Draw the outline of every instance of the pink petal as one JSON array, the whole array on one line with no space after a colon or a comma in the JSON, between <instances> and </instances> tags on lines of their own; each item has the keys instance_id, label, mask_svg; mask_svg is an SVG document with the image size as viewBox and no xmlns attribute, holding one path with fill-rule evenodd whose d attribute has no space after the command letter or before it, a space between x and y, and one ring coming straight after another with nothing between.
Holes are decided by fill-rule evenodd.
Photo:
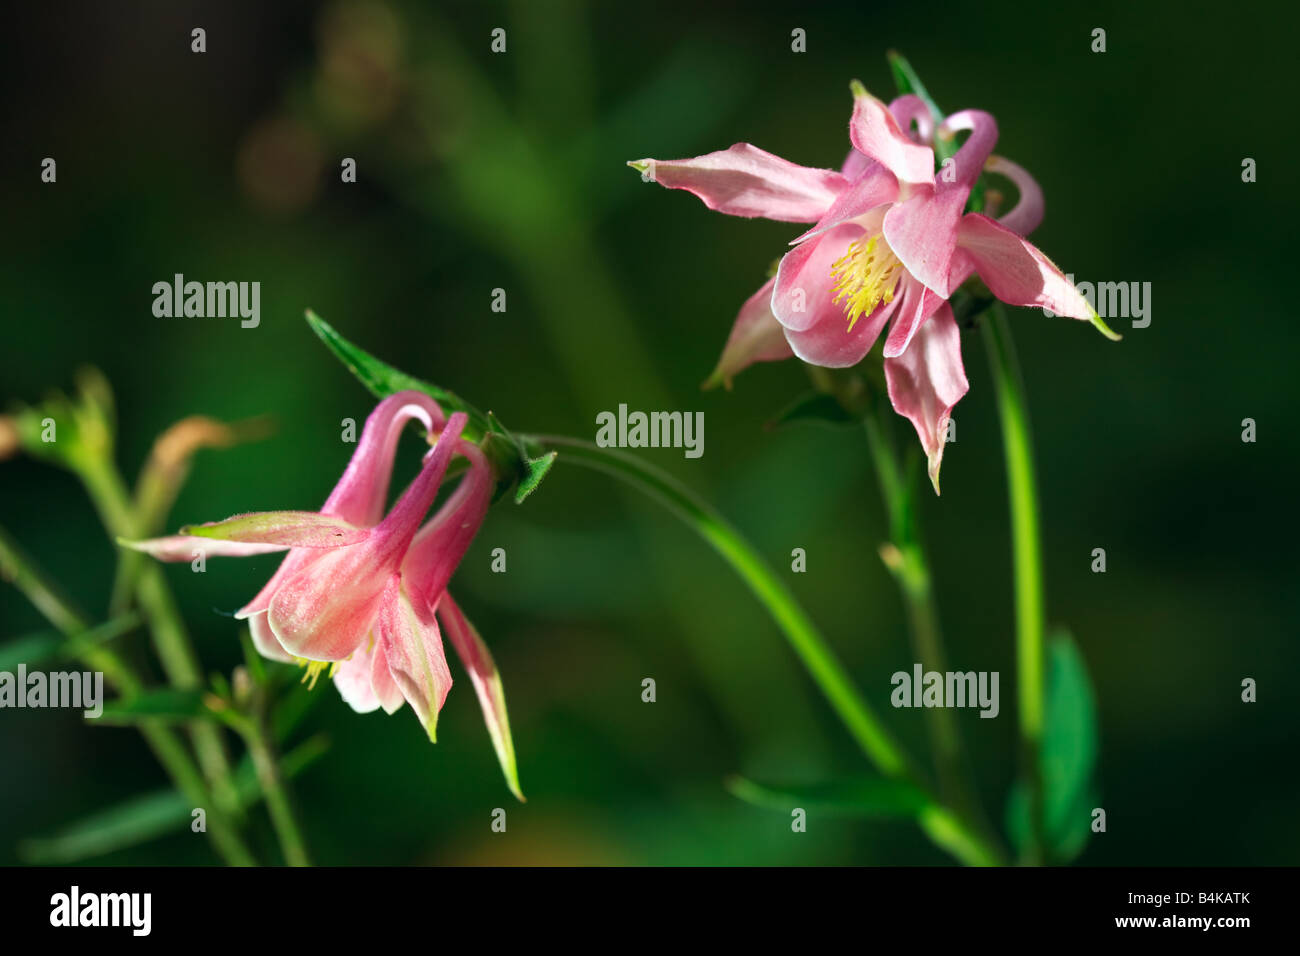
<instances>
[{"instance_id":1,"label":"pink petal","mask_svg":"<svg viewBox=\"0 0 1300 956\"><path fill-rule=\"evenodd\" d=\"M1059 315L1089 320L1112 339L1120 338L1108 329L1083 295L1079 293L1061 271L1036 247L1005 226L985 216L971 213L963 217L958 232L958 246L970 259L981 278L997 298L1011 305L1045 307Z\"/></svg>"},{"instance_id":2,"label":"pink petal","mask_svg":"<svg viewBox=\"0 0 1300 956\"><path fill-rule=\"evenodd\" d=\"M357 713L370 713L380 708L380 702L371 685L372 657L364 643L356 649L351 657L341 663L334 675L333 680L335 686L346 703Z\"/></svg>"},{"instance_id":3,"label":"pink petal","mask_svg":"<svg viewBox=\"0 0 1300 956\"><path fill-rule=\"evenodd\" d=\"M771 312L772 291L775 285L775 277L770 279L753 295L741 307L716 368L703 386L709 388L721 383L729 390L735 375L755 362L774 361L790 358L793 354L786 340L783 328Z\"/></svg>"},{"instance_id":4,"label":"pink petal","mask_svg":"<svg viewBox=\"0 0 1300 956\"><path fill-rule=\"evenodd\" d=\"M890 303L880 302L870 315L861 317L850 330L845 316L842 311L805 330L785 329L785 335L794 354L804 362L827 368L843 368L855 365L867 355L888 320L899 306L902 296L896 294Z\"/></svg>"},{"instance_id":5,"label":"pink petal","mask_svg":"<svg viewBox=\"0 0 1300 956\"><path fill-rule=\"evenodd\" d=\"M902 131L916 142L924 145L932 142L935 119L928 107L919 97L913 94L904 94L891 101L888 107L889 111L894 117ZM911 131L911 126L914 122L918 130L913 138Z\"/></svg>"},{"instance_id":6,"label":"pink petal","mask_svg":"<svg viewBox=\"0 0 1300 956\"><path fill-rule=\"evenodd\" d=\"M282 647L267 622L267 615L265 610L248 616L250 635L255 648L261 656L271 660L287 663L293 662L295 658Z\"/></svg>"},{"instance_id":7,"label":"pink petal","mask_svg":"<svg viewBox=\"0 0 1300 956\"><path fill-rule=\"evenodd\" d=\"M952 408L969 389L961 358L959 331L950 308L946 301L919 330L910 348L899 357L886 360L884 365L890 399L896 411L912 421L928 458L928 472L937 495L939 491L939 473L945 445L946 432Z\"/></svg>"},{"instance_id":8,"label":"pink petal","mask_svg":"<svg viewBox=\"0 0 1300 956\"><path fill-rule=\"evenodd\" d=\"M376 640L371 652L371 668L370 681L372 690L381 707L390 715L394 713L404 705L405 699L401 690L392 675L386 652L381 641Z\"/></svg>"},{"instance_id":9,"label":"pink petal","mask_svg":"<svg viewBox=\"0 0 1300 956\"><path fill-rule=\"evenodd\" d=\"M262 544L213 540L187 535L175 535L139 541L131 541L119 538L117 544L144 553L164 562L189 562L194 560L196 551L205 557L218 556L242 557L284 551L289 546L280 544Z\"/></svg>"},{"instance_id":10,"label":"pink petal","mask_svg":"<svg viewBox=\"0 0 1300 956\"><path fill-rule=\"evenodd\" d=\"M893 205L884 218L883 231L886 242L911 275L938 295L945 298L949 295L949 275L957 238L956 232L966 200L965 192L924 188L908 199Z\"/></svg>"},{"instance_id":11,"label":"pink petal","mask_svg":"<svg viewBox=\"0 0 1300 956\"><path fill-rule=\"evenodd\" d=\"M379 403L367 418L361 437L345 471L322 508L320 513L339 516L360 527L371 527L379 522L387 502L388 487L397 444L405 425L412 419L419 420L430 434L444 424L446 418L439 405L429 396L415 390L407 390L388 397Z\"/></svg>"},{"instance_id":12,"label":"pink petal","mask_svg":"<svg viewBox=\"0 0 1300 956\"><path fill-rule=\"evenodd\" d=\"M903 354L922 325L946 300L909 276L900 290L905 299L895 314L883 351L884 358L893 358Z\"/></svg>"},{"instance_id":13,"label":"pink petal","mask_svg":"<svg viewBox=\"0 0 1300 956\"><path fill-rule=\"evenodd\" d=\"M502 681L490 652L475 628L465 617L450 595L445 592L436 611L446 632L462 662L471 677L498 760L511 791L520 801L524 800L519 783L515 752L509 724Z\"/></svg>"},{"instance_id":14,"label":"pink petal","mask_svg":"<svg viewBox=\"0 0 1300 956\"><path fill-rule=\"evenodd\" d=\"M840 225L800 243L783 256L778 267L771 304L773 314L786 329L804 331L836 318L847 328L848 322L843 305L833 302L832 289L835 283L832 273L833 264L845 254L850 243L864 235L864 230L856 221Z\"/></svg>"},{"instance_id":15,"label":"pink petal","mask_svg":"<svg viewBox=\"0 0 1300 956\"><path fill-rule=\"evenodd\" d=\"M739 143L730 148L690 159L667 161L648 159L628 163L667 188L688 190L702 200L708 208L730 215L794 222L815 222L821 217L839 192L849 184L842 174L832 170L802 167L746 143Z\"/></svg>"},{"instance_id":16,"label":"pink petal","mask_svg":"<svg viewBox=\"0 0 1300 956\"><path fill-rule=\"evenodd\" d=\"M917 144L904 134L894 116L883 103L858 86L855 90L854 109L850 123L850 137L854 147L886 168L902 183L934 185L934 157L931 149Z\"/></svg>"},{"instance_id":17,"label":"pink petal","mask_svg":"<svg viewBox=\"0 0 1300 956\"><path fill-rule=\"evenodd\" d=\"M420 529L409 549L402 567L403 580L413 599L434 607L482 524L490 504L493 488L491 469L480 449L469 442L460 442L459 452L470 460L470 470L463 475L455 491L442 505L433 519Z\"/></svg>"},{"instance_id":18,"label":"pink petal","mask_svg":"<svg viewBox=\"0 0 1300 956\"><path fill-rule=\"evenodd\" d=\"M468 417L460 411L450 416L433 449L427 454L423 469L367 540L356 546L326 551L277 587L268 609L268 621L280 643L294 656L323 661L345 660L366 639L379 609L387 582L398 570L445 473Z\"/></svg>"},{"instance_id":19,"label":"pink petal","mask_svg":"<svg viewBox=\"0 0 1300 956\"><path fill-rule=\"evenodd\" d=\"M452 684L437 624L432 610L421 604L413 605L399 579L395 576L386 593L376 626L376 634L384 651L392 678L404 697L416 712L431 741L436 741L437 718Z\"/></svg>"},{"instance_id":20,"label":"pink petal","mask_svg":"<svg viewBox=\"0 0 1300 956\"><path fill-rule=\"evenodd\" d=\"M286 547L321 549L351 546L365 540L371 533L369 528L359 528L340 518L315 512L295 511L246 513L221 521L189 526L181 528L181 534L193 536L203 541L238 542Z\"/></svg>"},{"instance_id":21,"label":"pink petal","mask_svg":"<svg viewBox=\"0 0 1300 956\"><path fill-rule=\"evenodd\" d=\"M842 175L851 182L859 178L870 169L878 166L875 161L851 147L841 168Z\"/></svg>"},{"instance_id":22,"label":"pink petal","mask_svg":"<svg viewBox=\"0 0 1300 956\"><path fill-rule=\"evenodd\" d=\"M840 193L826 213L813 227L791 242L792 247L842 224L854 220L860 220L860 224L878 222L898 196L899 192L898 182L892 174L876 163L871 168Z\"/></svg>"},{"instance_id":23,"label":"pink petal","mask_svg":"<svg viewBox=\"0 0 1300 956\"><path fill-rule=\"evenodd\" d=\"M1016 206L996 220L1004 226L1022 237L1029 235L1042 223L1045 205L1041 188L1032 175L1019 165L1003 157L993 155L986 164L987 171L1005 176L1017 187L1018 199Z\"/></svg>"},{"instance_id":24,"label":"pink petal","mask_svg":"<svg viewBox=\"0 0 1300 956\"><path fill-rule=\"evenodd\" d=\"M970 134L952 158L953 171L950 178L941 176L938 185L941 190L945 188L956 189L967 195L984 168L985 163L997 142L998 130L995 118L987 112L971 109L952 114L943 121L939 132L941 136L950 137L961 131L969 130Z\"/></svg>"}]
</instances>

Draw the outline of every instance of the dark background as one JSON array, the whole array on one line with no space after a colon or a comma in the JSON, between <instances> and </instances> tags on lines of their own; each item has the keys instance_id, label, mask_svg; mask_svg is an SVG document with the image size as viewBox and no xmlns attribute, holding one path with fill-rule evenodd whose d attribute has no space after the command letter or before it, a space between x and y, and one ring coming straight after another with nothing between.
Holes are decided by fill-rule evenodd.
<instances>
[{"instance_id":1,"label":"dark background","mask_svg":"<svg viewBox=\"0 0 1300 956\"><path fill-rule=\"evenodd\" d=\"M301 315L310 306L364 348L464 395L520 430L594 436L596 412L618 407L705 411L705 457L643 451L718 505L785 574L792 547L807 549L809 571L790 582L893 730L916 750L925 742L921 713L888 708L889 674L912 664L898 593L875 553L887 529L859 432L761 427L808 383L796 362L744 372L732 393L701 392L737 309L801 226L718 217L690 197L641 183L625 160L697 155L746 140L804 165L837 166L846 152L851 77L889 99L888 48L904 51L944 108L983 107L999 117L1000 152L1036 174L1049 206L1035 242L1077 279L1152 282L1152 323L1113 345L1085 325L1020 309L1012 317L1031 401L1040 475L1049 618L1072 628L1093 675L1101 718L1101 800L1109 825L1081 857L1089 864L1282 864L1298 859L1293 512L1295 401L1293 50L1295 18L1283 4L826 5L526 2L511 4L44 4L11 11L4 51L0 399L34 401L91 362L113 381L120 409L120 463L132 479L157 432L187 414L276 417L278 433L260 444L201 453L169 526L251 510L318 507L348 459L339 421L367 414L371 399L312 337ZM930 863L946 859L908 825L820 818L797 838L783 815L740 804L721 787L730 772L795 784L867 770L775 627L725 565L677 521L598 476L560 464L528 503L494 507L453 588L495 653L505 681L527 805L515 806L503 784L468 680L460 669L432 747L411 714L355 716L328 686L300 734L326 730L333 748L294 784L314 857L324 863ZM972 390L957 408L958 440L945 455L942 499L926 498L923 513L952 667L1002 672L1002 716L959 712L987 805L1000 818L1015 742L1010 556L1000 439L983 343L969 332L962 343ZM18 844L165 781L135 733L88 726L68 711L0 712L0 861L16 862ZM106 607L115 552L74 478L29 459L0 462L0 520L86 608ZM276 564L265 558L167 569L207 670L229 672L240 659L231 612L256 592ZM155 319L150 288L178 271L192 279L262 281L262 327L244 331L234 319ZM95 859L104 863L210 862L209 848L189 832ZM0 588L0 638L46 626L20 593ZM358 184L339 183L341 157L358 160ZM508 836L490 833L492 808L508 809ZM508 53L489 53L489 31L507 28ZM58 159L58 184L39 182L44 156ZM1240 702L1242 678L1259 680L1259 703ZM507 574L489 573L492 548L507 549ZM190 53L192 27L207 29L207 54ZM1092 548L1107 549L1109 572L1090 573ZM1241 182L1242 158L1258 160L1258 183ZM790 52L792 28L807 30L807 54ZM658 703L639 700L645 676L658 681ZM505 315L488 309L496 287L509 293ZM1107 29L1107 53L1089 51L1096 26ZM1258 442L1240 441L1244 417L1258 422Z\"/></svg>"}]
</instances>

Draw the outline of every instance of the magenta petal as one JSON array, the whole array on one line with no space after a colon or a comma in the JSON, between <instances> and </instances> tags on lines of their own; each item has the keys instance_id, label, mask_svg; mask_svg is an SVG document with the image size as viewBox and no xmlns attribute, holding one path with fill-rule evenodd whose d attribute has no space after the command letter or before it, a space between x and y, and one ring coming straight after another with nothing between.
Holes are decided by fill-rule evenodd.
<instances>
[{"instance_id":1,"label":"magenta petal","mask_svg":"<svg viewBox=\"0 0 1300 956\"><path fill-rule=\"evenodd\" d=\"M280 552L287 549L287 545L214 540L188 535L176 535L138 541L116 539L121 546L144 553L164 562L189 562L194 560L196 551L205 557L220 556L241 557Z\"/></svg>"},{"instance_id":2,"label":"magenta petal","mask_svg":"<svg viewBox=\"0 0 1300 956\"><path fill-rule=\"evenodd\" d=\"M775 278L769 280L743 304L716 367L705 384L706 389L721 383L730 390L733 377L744 369L757 362L774 361L790 358L793 354L786 340L783 328L771 312L771 299L775 282Z\"/></svg>"},{"instance_id":3,"label":"magenta petal","mask_svg":"<svg viewBox=\"0 0 1300 956\"><path fill-rule=\"evenodd\" d=\"M525 800L519 783L516 759L506 706L503 685L491 653L477 631L464 615L449 594L444 593L437 611L446 633L471 677L498 760L511 791L521 801Z\"/></svg>"},{"instance_id":4,"label":"magenta petal","mask_svg":"<svg viewBox=\"0 0 1300 956\"><path fill-rule=\"evenodd\" d=\"M670 189L685 189L700 198L708 208L730 215L794 222L815 222L821 217L839 192L849 183L840 172L800 166L746 143L739 143L728 149L689 159L668 161L647 159L629 163L654 181Z\"/></svg>"},{"instance_id":5,"label":"magenta petal","mask_svg":"<svg viewBox=\"0 0 1300 956\"><path fill-rule=\"evenodd\" d=\"M870 315L861 317L850 330L844 313L840 312L806 330L785 329L785 334L790 347L798 358L810 364L828 368L843 368L855 365L865 357L879 336L886 323L900 305L901 296L895 295L889 303L881 301Z\"/></svg>"},{"instance_id":6,"label":"magenta petal","mask_svg":"<svg viewBox=\"0 0 1300 956\"><path fill-rule=\"evenodd\" d=\"M886 168L902 183L933 185L934 180L934 157L931 149L917 144L904 134L895 118L884 103L860 89L856 94L853 114L850 123L850 137L854 147Z\"/></svg>"},{"instance_id":7,"label":"magenta petal","mask_svg":"<svg viewBox=\"0 0 1300 956\"><path fill-rule=\"evenodd\" d=\"M1045 307L1058 314L1081 319L1092 319L1093 311L1085 297L1080 294L1060 270L1036 247L1005 226L980 214L971 213L962 218L958 233L958 245L970 258L980 277L997 298L1011 305Z\"/></svg>"},{"instance_id":8,"label":"magenta petal","mask_svg":"<svg viewBox=\"0 0 1300 956\"><path fill-rule=\"evenodd\" d=\"M895 410L912 421L928 458L928 472L937 495L939 491L939 473L945 446L946 431L952 408L969 389L961 358L959 331L950 308L945 301L917 333L910 347L900 357L887 359L884 364L889 395Z\"/></svg>"},{"instance_id":9,"label":"magenta petal","mask_svg":"<svg viewBox=\"0 0 1300 956\"><path fill-rule=\"evenodd\" d=\"M386 592L376 627L376 633L383 648L392 677L403 696L415 710L431 741L436 741L437 718L452 684L437 624L433 612L421 603L414 606L395 576Z\"/></svg>"},{"instance_id":10,"label":"magenta petal","mask_svg":"<svg viewBox=\"0 0 1300 956\"><path fill-rule=\"evenodd\" d=\"M1043 193L1035 178L1019 165L1003 157L993 155L985 165L989 172L1005 176L1017 187L1018 199L1016 206L996 220L1004 226L1022 237L1029 235L1042 223L1045 207Z\"/></svg>"},{"instance_id":11,"label":"magenta petal","mask_svg":"<svg viewBox=\"0 0 1300 956\"><path fill-rule=\"evenodd\" d=\"M846 251L850 243L863 235L863 229L855 223L846 223L800 243L784 255L779 263L771 304L773 314L785 328L797 331L807 330L836 317L847 327L848 321L842 306L834 302L831 291L835 283L832 274L832 266Z\"/></svg>"},{"instance_id":12,"label":"magenta petal","mask_svg":"<svg viewBox=\"0 0 1300 956\"><path fill-rule=\"evenodd\" d=\"M949 293L949 273L957 239L956 233L967 195L960 191L923 189L907 200L893 204L884 218L883 232L886 242L910 274L932 291L945 299Z\"/></svg>"}]
</instances>

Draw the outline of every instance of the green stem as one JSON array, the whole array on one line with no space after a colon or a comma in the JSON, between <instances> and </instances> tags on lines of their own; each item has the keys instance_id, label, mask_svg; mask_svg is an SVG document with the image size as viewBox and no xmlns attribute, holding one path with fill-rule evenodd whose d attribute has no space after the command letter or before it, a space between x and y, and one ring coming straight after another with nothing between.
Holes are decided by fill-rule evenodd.
<instances>
[{"instance_id":1,"label":"green stem","mask_svg":"<svg viewBox=\"0 0 1300 956\"><path fill-rule=\"evenodd\" d=\"M879 408L872 406L864 416L864 428L889 520L892 548L882 548L882 557L898 583L908 616L914 653L924 669L943 672L948 669L927 557L916 517L915 489L905 476L892 442L887 435ZM944 799L987 830L963 754L961 737L952 711L947 708L927 708L925 712L939 781L940 792Z\"/></svg>"},{"instance_id":2,"label":"green stem","mask_svg":"<svg viewBox=\"0 0 1300 956\"><path fill-rule=\"evenodd\" d=\"M141 692L142 682L111 648L87 642L83 636L90 627L85 616L60 595L57 589L4 531L0 528L0 573L25 594L52 625L66 636L72 653L87 666L103 673L107 681L125 697L129 698ZM214 803L207 786L181 740L163 724L145 721L138 726L150 748L173 782L196 807L210 807L208 832L219 855L230 865L251 866L257 863L232 824Z\"/></svg>"},{"instance_id":3,"label":"green stem","mask_svg":"<svg viewBox=\"0 0 1300 956\"><path fill-rule=\"evenodd\" d=\"M160 568L153 564L145 564L135 575L135 596L148 622L154 646L170 684L178 689L196 689L203 683L200 665L177 607ZM78 471L110 534L115 537L134 538L140 535L139 524L127 489L112 462L94 455ZM230 814L239 811L238 795L234 786L230 766L218 727L208 722L196 721L188 727L201 766L213 789L217 804ZM136 560L139 556L128 552L127 561Z\"/></svg>"},{"instance_id":4,"label":"green stem","mask_svg":"<svg viewBox=\"0 0 1300 956\"><path fill-rule=\"evenodd\" d=\"M1018 712L1023 770L1030 794L1030 836L1025 862L1043 862L1043 801L1040 759L1045 703L1044 638L1044 603L1038 505L1031 435L1024 387L1004 306L995 302L982 325L996 390L1004 444L1012 534L1018 682Z\"/></svg>"},{"instance_id":5,"label":"green stem","mask_svg":"<svg viewBox=\"0 0 1300 956\"><path fill-rule=\"evenodd\" d=\"M242 717L232 724L246 742L271 818L273 826L286 861L290 866L303 867L311 865L304 838L298 825L276 756L270 744L264 720L259 716Z\"/></svg>"},{"instance_id":6,"label":"green stem","mask_svg":"<svg viewBox=\"0 0 1300 956\"><path fill-rule=\"evenodd\" d=\"M560 458L621 478L666 506L704 538L734 569L772 616L842 722L871 761L885 776L916 781L914 765L874 713L841 663L787 586L725 519L674 478L630 455L574 438L558 436L530 436L525 439L544 448L561 450ZM998 853L964 816L937 803L922 814L918 821L930 838L963 862L974 865L995 865L1001 861Z\"/></svg>"}]
</instances>

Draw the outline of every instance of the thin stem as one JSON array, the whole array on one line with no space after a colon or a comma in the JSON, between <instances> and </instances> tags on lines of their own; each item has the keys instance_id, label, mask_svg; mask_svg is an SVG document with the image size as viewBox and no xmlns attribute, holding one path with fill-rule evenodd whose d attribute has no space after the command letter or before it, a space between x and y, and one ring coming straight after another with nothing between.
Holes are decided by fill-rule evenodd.
<instances>
[{"instance_id":1,"label":"thin stem","mask_svg":"<svg viewBox=\"0 0 1300 956\"><path fill-rule=\"evenodd\" d=\"M623 479L668 507L710 543L746 583L774 619L842 722L867 756L885 776L917 782L913 764L867 703L830 647L786 585L727 521L674 478L630 455L572 438L559 436L532 436L526 440L562 451L559 460L573 462ZM1001 861L998 853L963 815L937 804L922 814L918 822L933 841L967 864L994 865Z\"/></svg>"},{"instance_id":2,"label":"thin stem","mask_svg":"<svg viewBox=\"0 0 1300 956\"><path fill-rule=\"evenodd\" d=\"M149 624L154 646L170 684L181 689L199 688L203 682L199 661L160 567L147 563L135 574L135 596ZM138 521L127 490L115 467L105 459L93 456L78 472L111 535L115 537L133 538L139 535ZM200 764L213 789L218 804L229 813L238 813L239 804L224 746L218 728L208 722L197 721L188 726ZM128 561L138 558L128 551Z\"/></svg>"},{"instance_id":3,"label":"thin stem","mask_svg":"<svg viewBox=\"0 0 1300 956\"><path fill-rule=\"evenodd\" d=\"M915 487L905 477L893 443L888 436L878 408L873 406L864 416L864 428L890 524L891 546L882 547L882 557L897 581L908 614L913 650L924 669L945 673L947 664L929 566L916 515ZM952 805L985 827L984 820L963 754L961 737L952 711L947 708L925 708L941 795Z\"/></svg>"},{"instance_id":4,"label":"thin stem","mask_svg":"<svg viewBox=\"0 0 1300 956\"><path fill-rule=\"evenodd\" d=\"M0 573L25 594L52 625L67 637L69 648L76 657L94 670L102 672L108 682L127 698L139 694L143 683L111 648L89 642L83 637L90 627L85 616L60 595L57 589L4 531L0 528ZM208 788L181 740L164 725L147 721L139 723L139 729L157 759L173 782L196 807L210 807L208 832L219 855L230 865L254 866L256 861L225 814L214 803Z\"/></svg>"},{"instance_id":5,"label":"thin stem","mask_svg":"<svg viewBox=\"0 0 1300 956\"><path fill-rule=\"evenodd\" d=\"M305 867L311 865L304 838L298 825L276 756L270 744L264 720L259 715L241 718L233 724L245 741L252 759L280 846L288 865Z\"/></svg>"},{"instance_id":6,"label":"thin stem","mask_svg":"<svg viewBox=\"0 0 1300 956\"><path fill-rule=\"evenodd\" d=\"M1038 506L1032 444L1025 391L1004 306L995 302L982 325L996 390L1004 444L1012 534L1018 687L1018 712L1022 762L1030 796L1030 839L1026 851L1026 862L1039 863L1044 859L1042 785L1040 759L1045 703L1044 642L1044 603Z\"/></svg>"}]
</instances>

